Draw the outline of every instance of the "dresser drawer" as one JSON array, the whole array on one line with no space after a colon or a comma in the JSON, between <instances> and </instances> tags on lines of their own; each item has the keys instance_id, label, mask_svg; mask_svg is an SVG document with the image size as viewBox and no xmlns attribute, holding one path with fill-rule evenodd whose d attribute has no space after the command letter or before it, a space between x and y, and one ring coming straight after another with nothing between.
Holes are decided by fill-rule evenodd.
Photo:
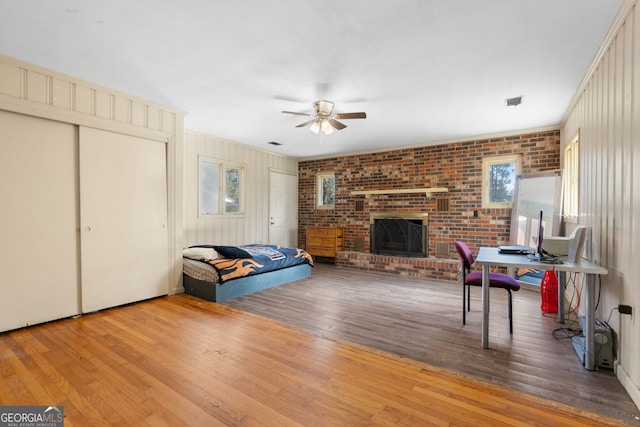
<instances>
[{"instance_id":1,"label":"dresser drawer","mask_svg":"<svg viewBox=\"0 0 640 427\"><path fill-rule=\"evenodd\" d=\"M322 237L335 238L336 234L336 229L334 228L322 228L318 227L320 228L314 228L312 232L312 236Z\"/></svg>"},{"instance_id":2,"label":"dresser drawer","mask_svg":"<svg viewBox=\"0 0 640 427\"><path fill-rule=\"evenodd\" d=\"M307 227L306 246L306 251L312 255L327 257L333 257L335 261L336 253L344 250L344 227Z\"/></svg>"},{"instance_id":3,"label":"dresser drawer","mask_svg":"<svg viewBox=\"0 0 640 427\"><path fill-rule=\"evenodd\" d=\"M326 246L331 247L335 246L336 240L334 236L334 238L328 237L311 237L307 239L307 245L310 246Z\"/></svg>"},{"instance_id":4,"label":"dresser drawer","mask_svg":"<svg viewBox=\"0 0 640 427\"><path fill-rule=\"evenodd\" d=\"M335 248L331 247L319 246L315 246L309 245L307 248L307 252L308 252L313 255L319 256L334 257L336 253Z\"/></svg>"}]
</instances>

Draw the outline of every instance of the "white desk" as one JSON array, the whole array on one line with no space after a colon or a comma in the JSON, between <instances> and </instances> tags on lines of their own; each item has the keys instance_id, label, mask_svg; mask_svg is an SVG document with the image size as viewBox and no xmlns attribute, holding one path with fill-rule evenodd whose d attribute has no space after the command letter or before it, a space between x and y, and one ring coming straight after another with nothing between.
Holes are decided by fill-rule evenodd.
<instances>
[{"instance_id":1,"label":"white desk","mask_svg":"<svg viewBox=\"0 0 640 427\"><path fill-rule=\"evenodd\" d=\"M565 259L563 264L549 264L536 261L524 255L499 254L498 248L482 247L479 252L475 262L482 267L482 303L483 307L482 324L482 348L489 348L488 334L489 330L489 274L491 266L498 267L529 268L545 270L554 270L561 273L572 272L585 273L587 282L586 290L585 327L585 369L595 370L595 297L595 275L606 275L608 270L596 264L583 260L579 262L569 262ZM558 300L559 308L558 318L563 323L564 301L564 280L559 280L559 296Z\"/></svg>"}]
</instances>

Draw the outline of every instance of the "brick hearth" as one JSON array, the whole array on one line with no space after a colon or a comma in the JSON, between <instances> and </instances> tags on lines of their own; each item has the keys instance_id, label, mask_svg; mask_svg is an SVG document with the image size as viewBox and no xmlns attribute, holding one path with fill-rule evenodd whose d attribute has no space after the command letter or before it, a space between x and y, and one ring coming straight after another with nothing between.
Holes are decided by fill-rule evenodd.
<instances>
[{"instance_id":1,"label":"brick hearth","mask_svg":"<svg viewBox=\"0 0 640 427\"><path fill-rule=\"evenodd\" d=\"M456 259L428 257L424 258L419 258L397 257L385 255L380 255L363 252L349 251L337 252L336 265L343 267L363 270L393 273L408 276L443 280L458 281L458 270L460 266L460 261Z\"/></svg>"}]
</instances>

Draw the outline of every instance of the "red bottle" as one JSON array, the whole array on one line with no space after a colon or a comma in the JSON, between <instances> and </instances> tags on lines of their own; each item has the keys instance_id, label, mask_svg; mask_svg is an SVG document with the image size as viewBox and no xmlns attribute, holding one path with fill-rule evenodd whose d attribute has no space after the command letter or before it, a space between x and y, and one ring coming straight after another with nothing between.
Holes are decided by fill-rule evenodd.
<instances>
[{"instance_id":1,"label":"red bottle","mask_svg":"<svg viewBox=\"0 0 640 427\"><path fill-rule=\"evenodd\" d=\"M558 281L555 272L551 270L546 270L541 282L541 300L542 298L541 308L543 312L554 313L558 313Z\"/></svg>"}]
</instances>

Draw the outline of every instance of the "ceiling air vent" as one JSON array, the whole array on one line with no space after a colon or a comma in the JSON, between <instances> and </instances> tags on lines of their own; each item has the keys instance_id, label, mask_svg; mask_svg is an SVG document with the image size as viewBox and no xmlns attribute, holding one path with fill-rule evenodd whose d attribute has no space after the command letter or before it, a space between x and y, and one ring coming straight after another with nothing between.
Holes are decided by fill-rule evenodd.
<instances>
[{"instance_id":1,"label":"ceiling air vent","mask_svg":"<svg viewBox=\"0 0 640 427\"><path fill-rule=\"evenodd\" d=\"M519 97L507 98L505 102L507 107L510 106L517 106L521 104L522 102L522 96L517 96Z\"/></svg>"}]
</instances>

